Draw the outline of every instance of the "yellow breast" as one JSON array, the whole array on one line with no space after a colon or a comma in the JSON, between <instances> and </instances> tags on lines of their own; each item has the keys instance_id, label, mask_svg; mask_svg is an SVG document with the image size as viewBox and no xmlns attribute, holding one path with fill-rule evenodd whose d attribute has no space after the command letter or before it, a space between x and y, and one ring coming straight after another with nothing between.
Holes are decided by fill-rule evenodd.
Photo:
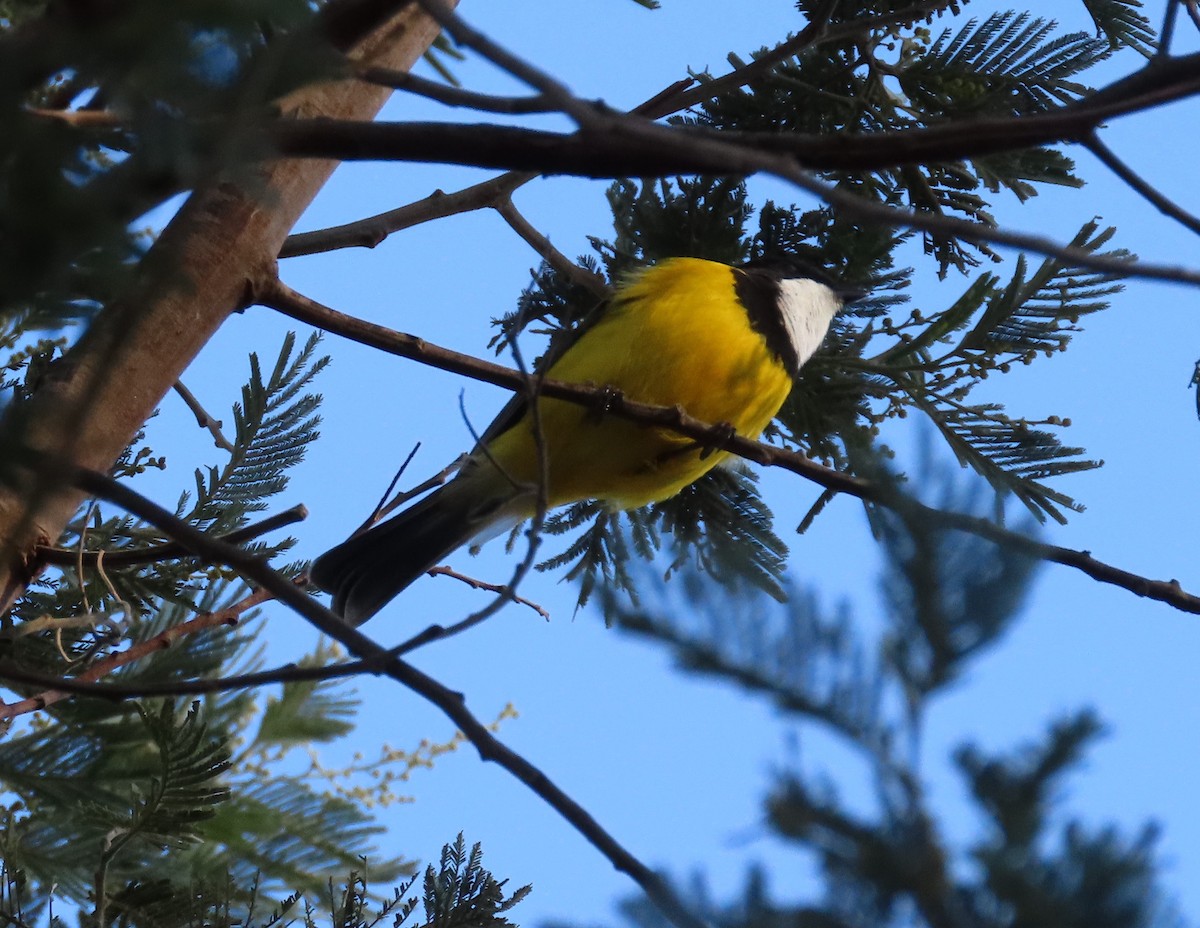
<instances>
[{"instance_id":1,"label":"yellow breast","mask_svg":"<svg viewBox=\"0 0 1200 928\"><path fill-rule=\"evenodd\" d=\"M752 326L736 295L732 267L698 259L671 259L643 272L620 289L602 320L580 338L548 372L550 379L612 386L631 400L658 405L679 405L689 414L708 423L730 423L741 436L757 437L782 405L792 385L790 375ZM596 413L578 405L545 399L538 402L549 473L548 496L551 507L591 497L606 500L616 508L632 508L670 497L728 457L722 451L703 457L691 440L679 434ZM537 454L527 416L489 445L492 458L515 481L534 484L538 475Z\"/></svg>"}]
</instances>

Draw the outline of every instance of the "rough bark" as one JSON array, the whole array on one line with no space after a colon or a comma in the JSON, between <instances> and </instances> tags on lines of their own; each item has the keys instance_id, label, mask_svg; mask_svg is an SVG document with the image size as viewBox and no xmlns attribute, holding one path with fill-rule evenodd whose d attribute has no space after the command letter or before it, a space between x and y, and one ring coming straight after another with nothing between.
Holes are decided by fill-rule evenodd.
<instances>
[{"instance_id":1,"label":"rough bark","mask_svg":"<svg viewBox=\"0 0 1200 928\"><path fill-rule=\"evenodd\" d=\"M289 231L334 170L338 162L282 159L262 164L253 184L216 182L193 193L146 256L133 289L105 309L25 409L18 431L10 421L0 434L19 435L29 446L64 456L74 464L101 471L108 470L191 361L231 313L244 304L248 287L272 264ZM0 485L0 615L6 613L29 580L34 546L57 539L84 496L76 489L55 484L46 473ZM414 4L407 5L350 49L351 57L373 65L405 70L413 66L438 34L439 28ZM342 81L307 87L281 102L284 110L297 116L371 120L392 91L360 82Z\"/></svg>"}]
</instances>

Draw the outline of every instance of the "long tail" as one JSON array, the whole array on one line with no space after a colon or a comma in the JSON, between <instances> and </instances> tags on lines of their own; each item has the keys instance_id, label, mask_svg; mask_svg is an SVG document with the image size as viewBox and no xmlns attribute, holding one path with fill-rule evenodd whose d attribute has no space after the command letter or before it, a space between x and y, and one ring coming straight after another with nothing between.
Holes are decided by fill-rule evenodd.
<instances>
[{"instance_id":1,"label":"long tail","mask_svg":"<svg viewBox=\"0 0 1200 928\"><path fill-rule=\"evenodd\" d=\"M478 500L459 483L453 481L391 519L347 540L318 557L311 565L310 578L316 585L333 594L332 609L353 625L364 623L400 592L453 551L478 533L481 522L471 514L478 506Z\"/></svg>"}]
</instances>

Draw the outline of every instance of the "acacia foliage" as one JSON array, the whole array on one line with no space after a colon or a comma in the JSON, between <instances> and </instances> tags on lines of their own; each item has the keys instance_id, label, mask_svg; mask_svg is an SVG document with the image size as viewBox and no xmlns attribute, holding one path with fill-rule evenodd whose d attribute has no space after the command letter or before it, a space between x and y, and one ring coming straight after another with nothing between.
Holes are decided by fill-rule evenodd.
<instances>
[{"instance_id":1,"label":"acacia foliage","mask_svg":"<svg viewBox=\"0 0 1200 928\"><path fill-rule=\"evenodd\" d=\"M896 749L929 705L1013 620L1029 565L969 548L953 551L925 526L897 524L872 511L890 559L891 635L871 658L846 621L831 621L784 575L787 547L750 470L717 470L675 499L619 517L587 502L550 516L546 528L563 542L542 566L578 581L581 601L600 593L613 622L653 634L699 669L736 681L845 734L880 771L881 821L853 822L832 794L797 776L780 781L769 807L775 826L817 850L830 885L824 911L787 912L802 924L883 924L916 900L926 921L938 920L908 863L928 862L929 816ZM272 56L277 41L310 25L314 4L293 0L122 4L115 20L97 3L0 2L0 164L0 373L6 442L19 438L22 408L89 324L131 280L153 236L138 224L147 209L222 172L240 179L264 152L255 114L285 91L328 74L323 54ZM858 225L829 207L756 202L736 178L619 179L608 190L613 228L598 231L580 264L613 282L638 266L679 254L736 262L788 252L823 264L872 295L839 319L825 351L810 363L768 437L849 472L881 476L880 426L904 418L927 419L954 456L986 481L994 513L1013 497L1038 518L1064 519L1077 506L1059 479L1096 463L1060 438L1063 420L979 397L982 380L1067 350L1085 317L1105 310L1120 281L1058 261L1021 258L1004 268L990 248L938 231L913 235ZM366 794L321 787L274 762L289 747L339 738L353 726L355 700L342 688L290 683L276 693L130 703L59 700L0 744L10 916L56 893L70 903L93 906L95 921L153 925L246 917L264 894L282 899L265 924L298 906L295 890L314 895L370 852L373 880L394 879L404 863L374 854L375 821ZM1084 0L1096 33L1064 32L1033 10L970 17L971 4L955 2L836 43L819 44L676 119L677 125L819 134L914 129L981 116L1026 116L1085 96L1089 71L1116 54L1142 58L1155 52L1155 35L1135 0ZM953 884L958 905L982 923L1031 924L1045 910L1076 924L1149 925L1156 916L1150 833L1133 838L1068 828L1057 851L1047 847L1047 796L1096 731L1094 719L1080 713L1021 754L988 757L965 744L957 758L989 826L970 854L975 878ZM97 665L115 642L136 645L241 596L220 568L182 555L135 564L115 556L144 554L167 541L154 527L89 502L57 545L82 554L79 569L47 572L6 619L0 657L31 671L73 677ZM177 515L211 534L235 531L275 500L318 432L317 342L288 340L275 355L260 346L230 417L230 448L199 464L178 494ZM1052 145L883 170L826 172L825 181L874 202L991 225L994 198L1083 183L1069 157ZM257 668L258 625L195 635L122 668L111 681L150 686ZM448 926L501 919L512 900L458 841L424 882L428 918ZM596 309L596 295L544 266L501 328L505 339L535 322L564 338ZM838 24L906 10L902 3L800 0L799 12ZM326 905L345 924L367 924L365 880L354 873ZM165 462L140 436L112 470L133 482ZM906 288L916 273L948 279L944 303L911 307ZM1086 217L1073 245L1121 258L1112 230ZM687 601L663 613L646 563L680 577ZM36 110L118 112L119 125L80 129ZM255 546L280 564L288 541ZM740 592L727 602L712 597L713 579ZM959 588L930 567L957 565ZM623 591L643 598L618 610L612 597ZM747 907L768 911L762 892L749 891ZM398 893L386 916L412 913ZM43 17L57 27L41 42ZM336 658L317 648L311 664Z\"/></svg>"}]
</instances>

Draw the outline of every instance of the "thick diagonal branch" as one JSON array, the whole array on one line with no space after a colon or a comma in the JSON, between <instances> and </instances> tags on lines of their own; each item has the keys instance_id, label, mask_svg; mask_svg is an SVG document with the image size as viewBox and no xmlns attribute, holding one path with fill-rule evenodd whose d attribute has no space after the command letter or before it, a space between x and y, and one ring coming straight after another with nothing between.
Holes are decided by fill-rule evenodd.
<instances>
[{"instance_id":1,"label":"thick diagonal branch","mask_svg":"<svg viewBox=\"0 0 1200 928\"><path fill-rule=\"evenodd\" d=\"M260 302L293 318L386 352L515 391L528 390L534 382L540 395L595 407L599 412L668 428L706 445L724 450L764 466L775 466L807 478L831 492L849 495L868 503L895 509L936 527L973 534L1026 555L1077 569L1096 581L1121 587L1139 596L1157 600L1183 612L1200 615L1200 596L1183 589L1176 580L1153 580L1096 559L1090 553L1046 543L975 516L926 506L885 486L823 466L797 452L757 442L691 416L679 407L662 407L633 401L598 386L543 379L534 380L520 371L437 346L422 339L350 316L313 301L276 281L263 284Z\"/></svg>"},{"instance_id":2,"label":"thick diagonal branch","mask_svg":"<svg viewBox=\"0 0 1200 928\"><path fill-rule=\"evenodd\" d=\"M620 870L632 878L677 928L708 928L704 922L689 911L664 879L627 849L578 802L529 761L497 739L467 707L464 697L400 658L357 629L350 626L293 583L271 568L264 558L204 533L106 475L80 468L52 456L33 451L17 450L18 466L52 472L59 480L81 488L85 494L107 499L148 522L198 556L232 567L247 581L294 610L318 630L337 641L362 662L362 671L385 675L434 705L460 728L484 760L497 764L534 792Z\"/></svg>"},{"instance_id":3,"label":"thick diagonal branch","mask_svg":"<svg viewBox=\"0 0 1200 928\"><path fill-rule=\"evenodd\" d=\"M855 134L817 135L798 133L734 131L642 125L631 116L607 112L590 132L564 133L488 123L377 123L369 125L331 121L279 121L268 129L282 152L298 156L342 158L348 160L438 161L472 166L596 177L657 176L684 173L740 173L756 169L752 164L738 165L735 150L715 150L694 143L726 140L758 153L783 155L812 170L877 170L901 165L965 159L1043 145L1085 142L1102 124L1117 117L1143 111L1200 94L1200 52L1145 67L1080 100L1042 112L1019 116L952 121L928 127Z\"/></svg>"}]
</instances>

